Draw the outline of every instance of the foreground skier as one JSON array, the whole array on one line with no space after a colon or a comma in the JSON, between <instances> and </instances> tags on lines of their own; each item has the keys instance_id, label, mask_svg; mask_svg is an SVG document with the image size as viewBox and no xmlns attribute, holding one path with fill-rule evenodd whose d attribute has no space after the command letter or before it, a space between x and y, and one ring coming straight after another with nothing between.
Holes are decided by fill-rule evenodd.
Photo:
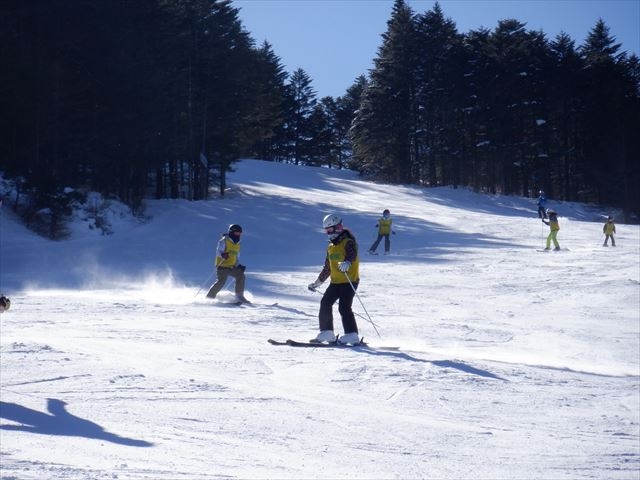
<instances>
[{"instance_id":1,"label":"foreground skier","mask_svg":"<svg viewBox=\"0 0 640 480\"><path fill-rule=\"evenodd\" d=\"M335 214L329 214L323 218L323 227L329 238L329 243L323 269L316 280L307 287L314 292L326 279L330 277L330 284L326 289L320 304L319 317L320 332L314 340L318 342L333 342L337 339L333 329L333 314L332 309L335 302L339 300L339 310L342 320L344 334L337 340L341 343L354 345L360 342L357 324L352 309L352 304L359 281L359 268L358 249L355 237L349 230L343 227L341 218Z\"/></svg>"}]
</instances>

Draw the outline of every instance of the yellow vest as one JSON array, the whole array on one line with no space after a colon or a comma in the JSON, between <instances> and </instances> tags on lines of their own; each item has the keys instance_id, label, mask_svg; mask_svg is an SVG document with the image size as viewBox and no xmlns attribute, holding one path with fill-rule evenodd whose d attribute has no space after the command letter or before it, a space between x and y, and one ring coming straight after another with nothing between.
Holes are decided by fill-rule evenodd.
<instances>
[{"instance_id":1,"label":"yellow vest","mask_svg":"<svg viewBox=\"0 0 640 480\"><path fill-rule=\"evenodd\" d=\"M382 235L389 235L391 232L392 219L390 218L386 219L383 217L381 218L380 218L378 222L379 230L379 234Z\"/></svg>"},{"instance_id":2,"label":"yellow vest","mask_svg":"<svg viewBox=\"0 0 640 480\"><path fill-rule=\"evenodd\" d=\"M615 226L613 222L607 222L604 227L602 232L608 235L613 235L611 234L615 233Z\"/></svg>"},{"instance_id":3,"label":"yellow vest","mask_svg":"<svg viewBox=\"0 0 640 480\"><path fill-rule=\"evenodd\" d=\"M550 218L549 221L550 230L553 231L559 231L560 229L559 222L556 216L555 219Z\"/></svg>"},{"instance_id":4,"label":"yellow vest","mask_svg":"<svg viewBox=\"0 0 640 480\"><path fill-rule=\"evenodd\" d=\"M331 283L342 284L359 280L359 259L357 254L356 259L352 262L350 268L347 270L348 280L346 275L338 269L338 264L344 260L345 256L345 246L348 240L353 240L355 244L355 239L345 236L337 245L330 242L327 251L327 256L330 266L330 277Z\"/></svg>"},{"instance_id":5,"label":"yellow vest","mask_svg":"<svg viewBox=\"0 0 640 480\"><path fill-rule=\"evenodd\" d=\"M225 251L228 255L228 258L224 259L218 255L216 258L216 266L221 267L229 268L235 266L237 263L240 250L240 242L234 243L229 237L225 235Z\"/></svg>"}]
</instances>

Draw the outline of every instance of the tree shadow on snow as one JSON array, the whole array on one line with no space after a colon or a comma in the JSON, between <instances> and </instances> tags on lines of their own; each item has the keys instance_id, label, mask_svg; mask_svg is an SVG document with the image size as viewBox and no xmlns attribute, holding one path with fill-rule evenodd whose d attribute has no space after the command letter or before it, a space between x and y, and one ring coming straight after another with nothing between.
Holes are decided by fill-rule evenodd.
<instances>
[{"instance_id":1,"label":"tree shadow on snow","mask_svg":"<svg viewBox=\"0 0 640 480\"><path fill-rule=\"evenodd\" d=\"M22 425L0 425L0 429L4 430L21 431L47 435L75 436L101 440L127 446L144 447L151 447L154 443L119 436L104 430L104 428L95 423L70 414L66 409L66 403L56 399L47 399L47 408L49 414L37 411L14 403L0 402L0 418L16 422Z\"/></svg>"},{"instance_id":2,"label":"tree shadow on snow","mask_svg":"<svg viewBox=\"0 0 640 480\"><path fill-rule=\"evenodd\" d=\"M395 351L383 351L356 347L352 350L377 356L384 356L423 363L429 363L442 368L450 368L469 374L492 379L507 381L499 376L488 371L476 368L461 362L446 360L429 360L418 358L403 352Z\"/></svg>"}]
</instances>

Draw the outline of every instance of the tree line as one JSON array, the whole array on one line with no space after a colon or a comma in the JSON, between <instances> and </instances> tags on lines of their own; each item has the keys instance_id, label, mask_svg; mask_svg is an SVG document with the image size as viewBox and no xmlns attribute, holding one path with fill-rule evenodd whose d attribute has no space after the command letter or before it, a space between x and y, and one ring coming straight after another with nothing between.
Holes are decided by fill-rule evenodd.
<instances>
[{"instance_id":1,"label":"tree line","mask_svg":"<svg viewBox=\"0 0 640 480\"><path fill-rule=\"evenodd\" d=\"M601 18L595 25L580 48L565 32L549 42L542 31L530 31L516 19L501 20L494 30L481 29L462 34L457 31L454 22L446 18L439 4L423 14L415 14L404 0L396 0L388 26L352 125L353 164L361 170L392 182L434 185L470 186L478 190L507 194L532 195L541 189L556 199L593 202L621 207L628 212L640 210L640 136L636 133L640 122L640 72L637 56L623 53Z\"/></svg>"},{"instance_id":2,"label":"tree line","mask_svg":"<svg viewBox=\"0 0 640 480\"><path fill-rule=\"evenodd\" d=\"M416 15L403 0L395 1L372 71L357 77L343 96L318 98L309 76L301 67L289 74L268 41L258 46L243 26L232 0L8 0L0 5L0 56L5 66L0 72L0 139L4 146L0 168L30 200L21 212L27 220L43 207L64 211L71 190L93 190L118 198L137 210L145 197L203 199L226 190L226 174L239 158L246 157L335 168L353 168L370 177L389 182L463 186L508 194L526 194L541 187L557 199L594 201L640 211L638 157L638 58L622 53L602 20L579 49L566 34L548 42L543 33L529 31L517 20L502 20L493 31L481 30L460 34L437 3L432 10Z\"/></svg>"}]
</instances>

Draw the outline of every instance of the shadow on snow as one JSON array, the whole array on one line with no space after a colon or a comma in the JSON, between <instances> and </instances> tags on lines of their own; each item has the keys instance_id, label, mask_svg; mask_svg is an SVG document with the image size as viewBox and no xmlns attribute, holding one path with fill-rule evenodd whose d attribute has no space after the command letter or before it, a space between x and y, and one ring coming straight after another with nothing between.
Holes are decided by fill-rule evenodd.
<instances>
[{"instance_id":1,"label":"shadow on snow","mask_svg":"<svg viewBox=\"0 0 640 480\"><path fill-rule=\"evenodd\" d=\"M16 422L22 425L0 425L0 429L5 430L20 431L48 435L75 436L101 440L127 446L142 447L151 447L154 443L119 436L106 431L100 425L73 415L66 410L66 403L57 399L47 399L47 406L48 414L31 409L14 403L0 402L0 418Z\"/></svg>"},{"instance_id":2,"label":"shadow on snow","mask_svg":"<svg viewBox=\"0 0 640 480\"><path fill-rule=\"evenodd\" d=\"M492 379L507 381L499 376L488 371L476 368L461 362L446 360L427 360L412 356L404 352L392 351L383 351L364 348L352 347L353 351L364 353L377 356L384 356L417 362L424 363L428 363L443 368L450 368L469 374Z\"/></svg>"}]
</instances>

